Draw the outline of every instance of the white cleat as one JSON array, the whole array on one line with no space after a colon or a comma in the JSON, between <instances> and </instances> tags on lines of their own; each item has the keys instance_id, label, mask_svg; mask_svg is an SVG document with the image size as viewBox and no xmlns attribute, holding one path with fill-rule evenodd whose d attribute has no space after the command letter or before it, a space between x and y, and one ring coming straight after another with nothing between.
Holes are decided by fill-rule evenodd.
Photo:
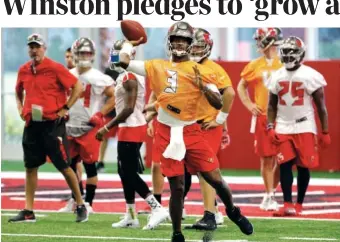
<instances>
[{"instance_id":1,"label":"white cleat","mask_svg":"<svg viewBox=\"0 0 340 242\"><path fill-rule=\"evenodd\" d=\"M223 225L224 221L224 217L222 213L221 212L217 212L216 214L215 212L215 218L217 226L218 225Z\"/></svg>"},{"instance_id":2,"label":"white cleat","mask_svg":"<svg viewBox=\"0 0 340 242\"><path fill-rule=\"evenodd\" d=\"M279 209L279 208L278 204L274 197L270 197L266 207L265 208L266 211L278 211Z\"/></svg>"},{"instance_id":3,"label":"white cleat","mask_svg":"<svg viewBox=\"0 0 340 242\"><path fill-rule=\"evenodd\" d=\"M72 198L68 200L65 206L65 207L62 208L57 211L59 212L74 212L75 208L76 208L76 204L73 198Z\"/></svg>"},{"instance_id":4,"label":"white cleat","mask_svg":"<svg viewBox=\"0 0 340 242\"><path fill-rule=\"evenodd\" d=\"M270 199L271 198L265 195L263 198L262 203L261 201L260 208L261 210L265 210L265 212L268 205Z\"/></svg>"},{"instance_id":5,"label":"white cleat","mask_svg":"<svg viewBox=\"0 0 340 242\"><path fill-rule=\"evenodd\" d=\"M139 228L140 225L139 222L138 218L132 219L130 215L130 214L127 213L122 220L116 223L112 223L112 228Z\"/></svg>"},{"instance_id":6,"label":"white cleat","mask_svg":"<svg viewBox=\"0 0 340 242\"><path fill-rule=\"evenodd\" d=\"M88 212L88 214L93 214L94 212L94 211L92 207L93 206L89 206L91 205L87 202L84 203L86 208Z\"/></svg>"},{"instance_id":7,"label":"white cleat","mask_svg":"<svg viewBox=\"0 0 340 242\"><path fill-rule=\"evenodd\" d=\"M153 210L152 211L150 217L149 217L147 225L143 227L143 230L151 230L155 228L161 223L165 221L169 216L169 214L167 210L165 208L161 207L162 208L157 208Z\"/></svg>"}]
</instances>

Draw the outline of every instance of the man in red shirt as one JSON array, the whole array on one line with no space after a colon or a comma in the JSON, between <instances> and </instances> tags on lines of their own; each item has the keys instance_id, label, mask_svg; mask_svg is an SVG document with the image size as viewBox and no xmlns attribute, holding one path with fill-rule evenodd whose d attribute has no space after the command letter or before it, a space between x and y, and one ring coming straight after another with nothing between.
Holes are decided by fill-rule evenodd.
<instances>
[{"instance_id":1,"label":"man in red shirt","mask_svg":"<svg viewBox=\"0 0 340 242\"><path fill-rule=\"evenodd\" d=\"M64 176L70 188L75 195L77 204L76 213L77 215L76 222L84 222L88 220L88 215L81 196L76 175L69 165L66 132L64 117L69 109L76 101L81 93L82 89L81 83L61 64L50 59L45 56L46 47L43 38L38 34L33 34L28 37L28 53L31 59L19 68L16 87L16 98L19 113L22 119L26 122L24 130L22 143L24 152L24 160L26 171L26 202L25 209L20 211L18 215L9 219L9 222L36 222L33 210L34 196L37 185L37 172L39 167L46 162L46 156L49 156L54 165ZM66 90L72 89L70 97L67 101Z\"/></svg>"}]
</instances>

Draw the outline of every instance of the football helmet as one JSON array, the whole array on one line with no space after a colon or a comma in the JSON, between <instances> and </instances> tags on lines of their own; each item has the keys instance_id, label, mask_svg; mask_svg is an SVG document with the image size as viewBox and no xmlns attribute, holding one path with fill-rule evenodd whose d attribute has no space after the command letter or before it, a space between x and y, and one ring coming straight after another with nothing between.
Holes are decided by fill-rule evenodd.
<instances>
[{"instance_id":1,"label":"football helmet","mask_svg":"<svg viewBox=\"0 0 340 242\"><path fill-rule=\"evenodd\" d=\"M168 31L167 38L167 52L170 57L173 55L179 57L187 55L189 55L191 51L193 41L194 31L192 27L188 23L184 22L177 22L170 27ZM182 37L184 41L174 42L174 37Z\"/></svg>"},{"instance_id":2,"label":"football helmet","mask_svg":"<svg viewBox=\"0 0 340 242\"><path fill-rule=\"evenodd\" d=\"M213 39L212 39L210 34L208 31L201 28L196 28L194 31L194 36L193 43L191 51L191 55L190 57L192 61L199 62L206 58L210 56L213 45Z\"/></svg>"},{"instance_id":3,"label":"football helmet","mask_svg":"<svg viewBox=\"0 0 340 242\"><path fill-rule=\"evenodd\" d=\"M109 66L110 69L118 72L121 73L125 71L125 69L120 66L119 61L119 54L122 49L123 45L125 42L125 40L116 40L118 41L114 41L113 45L110 51ZM130 56L130 60L132 60L135 58L136 50L137 49L133 48Z\"/></svg>"},{"instance_id":4,"label":"football helmet","mask_svg":"<svg viewBox=\"0 0 340 242\"><path fill-rule=\"evenodd\" d=\"M91 67L94 61L95 57L95 46L94 42L90 39L86 37L81 37L74 42L71 49L74 58L74 62L76 66L81 67Z\"/></svg>"},{"instance_id":5,"label":"football helmet","mask_svg":"<svg viewBox=\"0 0 340 242\"><path fill-rule=\"evenodd\" d=\"M282 32L280 28L258 28L255 33L254 32L253 38L256 42L256 44L258 49L263 51L267 49L271 46L277 46L281 44L283 39L283 37Z\"/></svg>"},{"instance_id":6,"label":"football helmet","mask_svg":"<svg viewBox=\"0 0 340 242\"><path fill-rule=\"evenodd\" d=\"M279 48L281 62L285 65L286 69L291 69L297 66L303 61L305 54L306 48L304 42L299 38L295 36L290 36L283 41Z\"/></svg>"}]
</instances>

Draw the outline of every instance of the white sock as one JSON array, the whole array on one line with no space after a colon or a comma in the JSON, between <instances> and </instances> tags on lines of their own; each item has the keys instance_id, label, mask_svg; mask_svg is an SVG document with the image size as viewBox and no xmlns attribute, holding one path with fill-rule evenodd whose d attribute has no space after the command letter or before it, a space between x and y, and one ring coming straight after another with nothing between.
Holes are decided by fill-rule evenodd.
<instances>
[{"instance_id":1,"label":"white sock","mask_svg":"<svg viewBox=\"0 0 340 242\"><path fill-rule=\"evenodd\" d=\"M148 196L145 200L148 204L152 210L163 207L161 205L154 196L154 194L153 196L152 194Z\"/></svg>"},{"instance_id":2,"label":"white sock","mask_svg":"<svg viewBox=\"0 0 340 242\"><path fill-rule=\"evenodd\" d=\"M129 212L129 216L130 215L132 219L136 219L137 218L136 215L135 204L126 204L126 209L128 214Z\"/></svg>"}]
</instances>

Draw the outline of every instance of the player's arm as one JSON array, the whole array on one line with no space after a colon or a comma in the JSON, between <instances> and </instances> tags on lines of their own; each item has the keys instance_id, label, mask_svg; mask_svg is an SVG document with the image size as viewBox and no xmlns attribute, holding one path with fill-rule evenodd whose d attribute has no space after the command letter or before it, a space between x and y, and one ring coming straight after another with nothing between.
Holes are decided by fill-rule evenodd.
<instances>
[{"instance_id":1,"label":"player's arm","mask_svg":"<svg viewBox=\"0 0 340 242\"><path fill-rule=\"evenodd\" d=\"M276 119L277 113L278 97L277 95L270 92L269 97L268 107L267 116L268 124L274 124L274 123Z\"/></svg>"},{"instance_id":2,"label":"player's arm","mask_svg":"<svg viewBox=\"0 0 340 242\"><path fill-rule=\"evenodd\" d=\"M155 106L155 104L157 101L157 100L156 96L154 92L152 92L149 97L148 103L145 108L145 110L149 110L151 106ZM153 110L151 111L147 111L146 114L145 118L147 123L148 123L157 115L157 111Z\"/></svg>"},{"instance_id":3,"label":"player's arm","mask_svg":"<svg viewBox=\"0 0 340 242\"><path fill-rule=\"evenodd\" d=\"M114 90L113 86L109 86L104 89L103 93L107 98L106 102L105 103L101 109L100 111L104 116L108 114L110 112L115 108L115 101Z\"/></svg>"},{"instance_id":4,"label":"player's arm","mask_svg":"<svg viewBox=\"0 0 340 242\"><path fill-rule=\"evenodd\" d=\"M325 103L324 90L322 86L321 88L319 88L315 91L312 94L312 96L316 106L318 114L321 124L322 129L322 133L328 133L328 114L327 109Z\"/></svg>"},{"instance_id":5,"label":"player's arm","mask_svg":"<svg viewBox=\"0 0 340 242\"><path fill-rule=\"evenodd\" d=\"M210 105L216 109L221 109L223 104L221 96L216 86L212 84L205 84L203 83L203 79L197 66L195 66L193 67L194 73L195 75L194 80L199 89L203 92Z\"/></svg>"},{"instance_id":6,"label":"player's arm","mask_svg":"<svg viewBox=\"0 0 340 242\"><path fill-rule=\"evenodd\" d=\"M103 136L112 128L120 123L125 122L126 119L133 113L135 105L137 98L138 87L137 80L135 79L129 79L123 82L123 86L125 90L124 105L124 109L114 118L107 124L97 132L96 138L100 140L102 140Z\"/></svg>"},{"instance_id":7,"label":"player's arm","mask_svg":"<svg viewBox=\"0 0 340 242\"><path fill-rule=\"evenodd\" d=\"M262 113L262 111L257 105L252 102L249 96L248 90L248 82L242 78L239 83L237 87L237 91L241 101L246 108L254 115L258 115Z\"/></svg>"},{"instance_id":8,"label":"player's arm","mask_svg":"<svg viewBox=\"0 0 340 242\"><path fill-rule=\"evenodd\" d=\"M20 117L24 120L23 113L23 106L25 94L24 93L23 83L21 79L21 70L19 70L16 86L15 90L15 94L16 98L17 106Z\"/></svg>"},{"instance_id":9,"label":"player's arm","mask_svg":"<svg viewBox=\"0 0 340 242\"><path fill-rule=\"evenodd\" d=\"M127 70L142 76L146 76L145 64L144 61L131 60L130 56L132 56L132 52L133 52L134 41L128 42L127 40L123 45L121 50L119 54L119 65L123 68Z\"/></svg>"}]
</instances>

